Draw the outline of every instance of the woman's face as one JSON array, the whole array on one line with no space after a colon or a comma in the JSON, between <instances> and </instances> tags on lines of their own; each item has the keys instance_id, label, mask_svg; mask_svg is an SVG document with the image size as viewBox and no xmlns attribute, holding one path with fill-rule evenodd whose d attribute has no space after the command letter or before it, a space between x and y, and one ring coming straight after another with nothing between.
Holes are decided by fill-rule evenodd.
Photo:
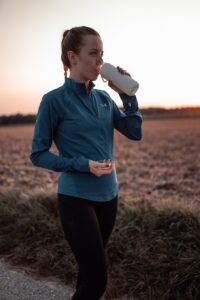
<instances>
[{"instance_id":1,"label":"woman's face","mask_svg":"<svg viewBox=\"0 0 200 300\"><path fill-rule=\"evenodd\" d=\"M79 54L74 54L73 58L71 71L75 76L81 80L86 81L90 80L92 81L96 80L99 74L100 68L103 63L103 58L102 60L103 52L103 44L101 38L97 36L93 35L88 35L84 36L84 44L81 48Z\"/></svg>"}]
</instances>

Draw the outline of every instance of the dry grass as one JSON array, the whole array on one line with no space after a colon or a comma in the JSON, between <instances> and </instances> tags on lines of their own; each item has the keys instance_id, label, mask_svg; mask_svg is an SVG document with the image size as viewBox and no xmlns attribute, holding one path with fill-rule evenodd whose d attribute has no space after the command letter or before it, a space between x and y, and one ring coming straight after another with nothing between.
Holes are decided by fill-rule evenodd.
<instances>
[{"instance_id":1,"label":"dry grass","mask_svg":"<svg viewBox=\"0 0 200 300\"><path fill-rule=\"evenodd\" d=\"M138 300L196 300L200 299L200 211L199 207L200 195L200 119L186 120L144 121L144 139L140 142L132 142L116 132L115 142L116 163L118 178L121 187L120 194L120 205L116 225L107 248L110 262L109 273L109 285L105 298L112 299L127 294L127 299ZM32 166L29 159L33 126L6 127L0 127L0 180L1 188L0 211L0 252L14 263L21 264L36 274L56 276L66 282L74 284L76 272L73 255L63 237L58 218L55 197L58 173L53 172ZM56 153L55 146L51 150Z\"/></svg>"},{"instance_id":2,"label":"dry grass","mask_svg":"<svg viewBox=\"0 0 200 300\"><path fill-rule=\"evenodd\" d=\"M187 203L189 206L199 202L200 196L200 132L200 119L194 119L176 120L153 121L149 120L144 122L143 130L144 136L142 141L136 142L129 140L120 134L116 132L115 143L116 165L119 183L121 187L120 194L127 202L143 198L147 199L152 203L159 204L168 202L173 203ZM5 191L12 190L17 190L23 193L23 197L33 193L46 191L55 192L59 173L53 172L32 166L29 157L31 149L31 140L33 132L33 125L28 126L0 127L0 180L1 190ZM51 150L56 153L56 148L53 146Z\"/></svg>"},{"instance_id":3,"label":"dry grass","mask_svg":"<svg viewBox=\"0 0 200 300\"><path fill-rule=\"evenodd\" d=\"M114 299L125 295L129 299L154 300L160 299L167 300L200 299L200 218L199 211L195 210L181 209L173 206L169 207L155 208L147 201L143 200L126 204L121 198L115 227L107 247L109 262L109 278L107 291L104 299ZM65 240L61 230L57 207L56 194L52 195L40 194L32 196L29 200L24 201L19 194L6 194L0 193L0 254L14 264L21 264L31 273L46 276L56 277L66 283L75 285L76 271L75 261L69 246Z\"/></svg>"}]
</instances>

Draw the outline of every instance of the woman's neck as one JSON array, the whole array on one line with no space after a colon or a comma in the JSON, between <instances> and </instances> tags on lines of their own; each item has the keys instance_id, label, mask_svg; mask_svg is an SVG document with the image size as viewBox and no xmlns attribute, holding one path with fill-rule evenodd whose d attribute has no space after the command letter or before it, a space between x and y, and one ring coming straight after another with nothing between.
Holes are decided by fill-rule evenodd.
<instances>
[{"instance_id":1,"label":"woman's neck","mask_svg":"<svg viewBox=\"0 0 200 300\"><path fill-rule=\"evenodd\" d=\"M90 82L90 80L89 79L85 79L78 74L73 74L75 73L70 72L69 78L70 78L77 82L81 83L85 83L86 86L88 86Z\"/></svg>"},{"instance_id":2,"label":"woman's neck","mask_svg":"<svg viewBox=\"0 0 200 300\"><path fill-rule=\"evenodd\" d=\"M81 77L81 76L73 74L74 73L70 73L69 78L70 78L79 83L85 83L87 91L89 91L89 84L90 80L85 80L82 78Z\"/></svg>"}]
</instances>

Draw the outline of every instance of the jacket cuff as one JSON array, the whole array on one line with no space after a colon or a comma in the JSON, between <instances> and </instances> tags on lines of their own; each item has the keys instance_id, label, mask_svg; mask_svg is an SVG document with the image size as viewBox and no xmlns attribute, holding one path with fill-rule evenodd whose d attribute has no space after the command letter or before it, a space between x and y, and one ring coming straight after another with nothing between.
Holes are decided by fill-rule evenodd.
<instances>
[{"instance_id":1,"label":"jacket cuff","mask_svg":"<svg viewBox=\"0 0 200 300\"><path fill-rule=\"evenodd\" d=\"M125 111L130 112L134 112L138 111L138 104L137 99L135 95L131 96L126 95L128 94L122 93L120 94L119 95L123 103Z\"/></svg>"},{"instance_id":2,"label":"jacket cuff","mask_svg":"<svg viewBox=\"0 0 200 300\"><path fill-rule=\"evenodd\" d=\"M75 170L82 172L90 172L89 163L89 159L86 158L82 156L79 157L75 158L74 159L72 164L72 168Z\"/></svg>"}]
</instances>

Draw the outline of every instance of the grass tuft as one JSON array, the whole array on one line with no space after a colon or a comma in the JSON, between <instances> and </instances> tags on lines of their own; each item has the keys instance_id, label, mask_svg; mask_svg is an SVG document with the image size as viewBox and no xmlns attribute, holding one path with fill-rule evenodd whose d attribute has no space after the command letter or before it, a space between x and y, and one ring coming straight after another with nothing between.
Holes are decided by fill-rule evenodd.
<instances>
[{"instance_id":1,"label":"grass tuft","mask_svg":"<svg viewBox=\"0 0 200 300\"><path fill-rule=\"evenodd\" d=\"M129 299L140 300L195 300L200 299L200 220L199 211L191 210L174 206L155 207L147 201L143 200L127 204L120 198L117 217L114 229L107 246L107 250L109 262L109 279L105 299L113 299L125 296ZM0 255L17 265L22 265L35 274L46 276L54 276L69 284L75 282L77 270L75 260L68 244L64 238L58 214L56 195L36 194L25 200L20 198L19 194L6 193L0 193Z\"/></svg>"}]
</instances>

